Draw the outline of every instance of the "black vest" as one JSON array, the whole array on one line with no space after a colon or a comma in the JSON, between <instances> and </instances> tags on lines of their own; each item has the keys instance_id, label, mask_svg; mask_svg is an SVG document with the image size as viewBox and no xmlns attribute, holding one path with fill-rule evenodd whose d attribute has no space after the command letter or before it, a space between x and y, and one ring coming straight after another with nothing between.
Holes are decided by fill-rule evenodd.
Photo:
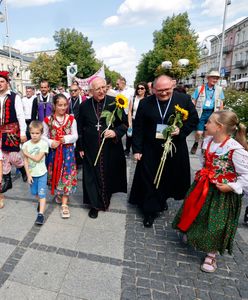
<instances>
[{"instance_id":1,"label":"black vest","mask_svg":"<svg viewBox=\"0 0 248 300\"><path fill-rule=\"evenodd\" d=\"M15 100L16 94L12 92L11 93L4 101L3 106L3 110L2 117L3 115L3 120L1 120L2 125L14 123L18 123L17 129L16 130L14 134L4 133L2 135L2 151L11 152L19 152L20 150L20 146L19 148L20 142L20 130L18 121L15 108Z\"/></svg>"}]
</instances>

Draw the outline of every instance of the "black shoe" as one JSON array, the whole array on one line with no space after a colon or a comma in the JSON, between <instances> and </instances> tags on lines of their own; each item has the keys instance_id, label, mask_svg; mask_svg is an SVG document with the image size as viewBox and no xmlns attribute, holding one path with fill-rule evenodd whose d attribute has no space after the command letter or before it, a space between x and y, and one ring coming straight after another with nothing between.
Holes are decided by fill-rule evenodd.
<instances>
[{"instance_id":1,"label":"black shoe","mask_svg":"<svg viewBox=\"0 0 248 300\"><path fill-rule=\"evenodd\" d=\"M8 190L12 188L12 185L11 172L7 173L9 174L3 175L3 182L2 186L1 193L5 193Z\"/></svg>"},{"instance_id":2,"label":"black shoe","mask_svg":"<svg viewBox=\"0 0 248 300\"><path fill-rule=\"evenodd\" d=\"M38 213L35 223L35 224L39 225L43 225L44 223L44 215L40 213Z\"/></svg>"},{"instance_id":3,"label":"black shoe","mask_svg":"<svg viewBox=\"0 0 248 300\"><path fill-rule=\"evenodd\" d=\"M143 222L144 227L152 227L154 220L155 219L154 216L150 215L148 215L144 217Z\"/></svg>"},{"instance_id":4,"label":"black shoe","mask_svg":"<svg viewBox=\"0 0 248 300\"><path fill-rule=\"evenodd\" d=\"M94 209L96 208L91 208L88 214L89 217L95 219L98 217L98 210Z\"/></svg>"},{"instance_id":5,"label":"black shoe","mask_svg":"<svg viewBox=\"0 0 248 300\"><path fill-rule=\"evenodd\" d=\"M191 154L195 154L197 150L198 146L198 142L195 142L192 147L190 152Z\"/></svg>"},{"instance_id":6,"label":"black shoe","mask_svg":"<svg viewBox=\"0 0 248 300\"><path fill-rule=\"evenodd\" d=\"M27 182L27 175L24 167L20 167L22 168L18 168L21 173L23 181L26 182Z\"/></svg>"},{"instance_id":7,"label":"black shoe","mask_svg":"<svg viewBox=\"0 0 248 300\"><path fill-rule=\"evenodd\" d=\"M248 207L247 205L245 212L244 218L244 222L247 226L248 224Z\"/></svg>"}]
</instances>

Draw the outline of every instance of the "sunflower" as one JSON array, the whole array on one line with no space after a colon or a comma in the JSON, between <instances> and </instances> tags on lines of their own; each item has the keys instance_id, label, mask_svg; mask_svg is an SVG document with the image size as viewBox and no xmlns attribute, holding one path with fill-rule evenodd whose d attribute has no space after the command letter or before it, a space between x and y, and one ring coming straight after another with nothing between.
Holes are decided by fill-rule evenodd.
<instances>
[{"instance_id":1,"label":"sunflower","mask_svg":"<svg viewBox=\"0 0 248 300\"><path fill-rule=\"evenodd\" d=\"M178 105L176 105L175 108L177 112L181 113L182 116L184 121L188 119L189 112L186 110L182 108Z\"/></svg>"},{"instance_id":2,"label":"sunflower","mask_svg":"<svg viewBox=\"0 0 248 300\"><path fill-rule=\"evenodd\" d=\"M128 99L124 96L122 94L118 94L115 98L116 106L118 108L127 108L128 104Z\"/></svg>"}]
</instances>

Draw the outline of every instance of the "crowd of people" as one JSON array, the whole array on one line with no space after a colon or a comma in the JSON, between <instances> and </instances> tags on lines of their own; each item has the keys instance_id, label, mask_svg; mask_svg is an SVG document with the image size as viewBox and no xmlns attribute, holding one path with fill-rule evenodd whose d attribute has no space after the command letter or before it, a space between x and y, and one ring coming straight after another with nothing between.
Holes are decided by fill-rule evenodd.
<instances>
[{"instance_id":1,"label":"crowd of people","mask_svg":"<svg viewBox=\"0 0 248 300\"><path fill-rule=\"evenodd\" d=\"M125 78L119 78L114 89L110 80L96 77L90 81L87 94L81 90L77 82L72 82L68 94L62 85L52 95L49 83L44 79L40 84L40 92L37 96L33 87L27 87L26 94L23 98L11 91L7 72L1 71L0 76L0 127L1 141L0 164L0 178L2 182L0 198L0 208L4 207L3 193L12 188L11 175L12 165L21 171L23 181L29 182L31 193L38 199L36 224L43 225L46 204L47 186L57 203L61 205L60 214L65 220L71 216L68 204L69 197L77 188L77 172L82 165L83 175L83 189L82 202L88 205L90 218L98 218L98 212L108 210L112 194L119 192L127 193L126 159L132 150L134 159L137 163L128 202L137 205L143 216L143 227L152 227L155 220L164 210L168 210L167 199L184 200L173 222L173 228L182 231L184 241L207 254L200 270L207 272L213 272L217 269L216 258L217 253L223 254L226 250L232 254L233 242L239 219L242 195L248 191L248 149L245 126L241 123L235 113L224 109L224 93L217 83L220 74L214 70L207 75L207 83L197 88L191 97L186 91L175 87L175 80L168 76L162 75L154 79L153 83L139 82L134 90L127 86ZM202 137L200 156L202 167L195 175L194 181L191 185L190 163L186 137L196 129L196 140L190 153L195 154ZM173 146L167 156L158 187L153 183L164 150L164 131L169 127ZM128 105L120 115L113 105L116 94L122 94L128 101ZM186 113L187 117L171 127L171 116L175 115L175 106ZM114 121L109 126L102 114L106 110L110 112ZM126 134L126 148L123 147L123 138ZM100 153L99 150L104 140L104 145ZM97 153L99 158L96 164ZM248 213L245 220L248 222Z\"/></svg>"}]
</instances>

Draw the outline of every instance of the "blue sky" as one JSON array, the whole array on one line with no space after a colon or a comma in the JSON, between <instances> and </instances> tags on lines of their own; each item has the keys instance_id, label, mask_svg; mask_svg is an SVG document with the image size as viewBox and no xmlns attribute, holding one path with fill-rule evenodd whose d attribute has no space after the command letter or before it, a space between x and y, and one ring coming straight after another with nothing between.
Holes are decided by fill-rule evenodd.
<instances>
[{"instance_id":1,"label":"blue sky","mask_svg":"<svg viewBox=\"0 0 248 300\"><path fill-rule=\"evenodd\" d=\"M99 1L93 0L89 1L81 0L7 0L9 21L10 41L11 45L25 52L53 49L55 48L53 37L54 32L63 28L74 28L80 31L92 41L98 58L102 59L109 67L121 73L131 84L134 79L137 65L142 54L153 48L153 31L161 29L162 20L169 16L187 11L191 22L191 26L199 35L199 42L211 34L221 33L225 0L143 0L111 0ZM232 0L232 4L228 6L226 25L228 27L248 15L247 0ZM6 42L5 37L5 24L0 22L2 44ZM3 13L3 4L1 4L0 9Z\"/></svg>"}]
</instances>

